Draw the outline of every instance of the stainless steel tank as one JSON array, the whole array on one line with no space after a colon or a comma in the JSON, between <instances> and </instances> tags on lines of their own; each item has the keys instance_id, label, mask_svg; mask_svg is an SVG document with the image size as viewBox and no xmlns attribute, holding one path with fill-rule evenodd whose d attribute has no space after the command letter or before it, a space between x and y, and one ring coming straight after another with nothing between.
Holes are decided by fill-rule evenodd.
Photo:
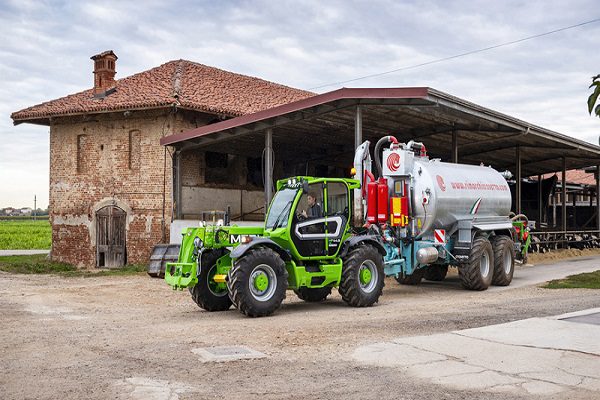
<instances>
[{"instance_id":1,"label":"stainless steel tank","mask_svg":"<svg viewBox=\"0 0 600 400\"><path fill-rule=\"evenodd\" d=\"M490 167L462 164L446 163L436 159L430 160L426 157L416 157L412 151L405 149L386 149L383 153L383 174L388 180L392 196L397 191L395 183L407 179L412 175L413 182L412 215L417 222L416 230L418 237L430 233L432 229L450 229L458 220L472 220L476 218L507 218L511 208L511 193L505 178L498 172Z\"/></svg>"},{"instance_id":2,"label":"stainless steel tank","mask_svg":"<svg viewBox=\"0 0 600 400\"><path fill-rule=\"evenodd\" d=\"M486 217L505 217L509 215L512 201L510 189L504 177L491 167L449 163L415 157L413 167L414 186L412 204L413 215L417 220L421 220L419 232L426 232L432 229L449 229L456 221L461 220Z\"/></svg>"}]
</instances>

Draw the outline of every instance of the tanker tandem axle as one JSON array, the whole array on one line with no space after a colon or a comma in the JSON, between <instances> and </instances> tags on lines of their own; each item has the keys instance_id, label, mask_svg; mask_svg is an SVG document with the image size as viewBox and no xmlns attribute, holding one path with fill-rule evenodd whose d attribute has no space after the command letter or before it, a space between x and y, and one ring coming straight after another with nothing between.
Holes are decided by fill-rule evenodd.
<instances>
[{"instance_id":1,"label":"tanker tandem axle","mask_svg":"<svg viewBox=\"0 0 600 400\"><path fill-rule=\"evenodd\" d=\"M482 291L491 285L509 285L513 275L515 258L525 259L530 239L525 216L510 216L511 199L509 187L504 177L490 167L446 163L428 158L424 144L413 142L401 144L391 135L379 140L375 147L375 161L378 178L373 173L368 140L356 150L353 171L356 179L320 178L301 176L277 181L277 191L268 210L264 227L229 226L227 214L222 222L203 222L200 227L185 228L178 261L166 265L165 280L174 289L188 288L197 305L208 311L224 311L233 305L243 314L253 317L270 315L280 307L287 289L292 289L303 301L316 302L325 300L333 288L337 288L346 304L357 307L371 306L379 300L384 284L384 276L393 276L401 284L418 284L423 278L438 281L445 278L449 266L457 266L463 288Z\"/></svg>"}]
</instances>

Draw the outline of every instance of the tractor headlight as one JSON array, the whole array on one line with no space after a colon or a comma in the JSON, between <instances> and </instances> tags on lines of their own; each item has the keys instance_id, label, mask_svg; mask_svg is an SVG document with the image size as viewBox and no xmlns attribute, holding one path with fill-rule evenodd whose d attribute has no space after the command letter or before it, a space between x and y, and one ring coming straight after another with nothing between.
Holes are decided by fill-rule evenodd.
<instances>
[{"instance_id":1,"label":"tractor headlight","mask_svg":"<svg viewBox=\"0 0 600 400\"><path fill-rule=\"evenodd\" d=\"M243 237L242 235L241 242L243 244L247 244L251 242L252 241L252 237L248 235L244 235Z\"/></svg>"},{"instance_id":2,"label":"tractor headlight","mask_svg":"<svg viewBox=\"0 0 600 400\"><path fill-rule=\"evenodd\" d=\"M200 238L196 236L193 242L196 249L197 248L201 248L203 246L203 242Z\"/></svg>"}]
</instances>

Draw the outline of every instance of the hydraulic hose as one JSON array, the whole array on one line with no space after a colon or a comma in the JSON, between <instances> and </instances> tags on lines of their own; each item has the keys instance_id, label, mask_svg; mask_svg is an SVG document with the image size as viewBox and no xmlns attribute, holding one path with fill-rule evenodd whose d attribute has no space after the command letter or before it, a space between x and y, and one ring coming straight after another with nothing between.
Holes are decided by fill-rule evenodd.
<instances>
[{"instance_id":1,"label":"hydraulic hose","mask_svg":"<svg viewBox=\"0 0 600 400\"><path fill-rule=\"evenodd\" d=\"M381 157L382 157L380 153L381 149L381 146L386 143L398 143L397 139L395 137L391 136L384 136L376 143L375 148L374 155L376 167L377 167L378 177L382 177L383 176L382 172Z\"/></svg>"}]
</instances>

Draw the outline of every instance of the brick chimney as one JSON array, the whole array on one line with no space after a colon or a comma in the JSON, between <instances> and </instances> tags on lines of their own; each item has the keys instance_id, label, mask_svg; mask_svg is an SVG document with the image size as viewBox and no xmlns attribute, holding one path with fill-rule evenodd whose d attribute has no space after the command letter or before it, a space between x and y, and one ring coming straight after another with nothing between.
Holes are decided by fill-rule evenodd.
<instances>
[{"instance_id":1,"label":"brick chimney","mask_svg":"<svg viewBox=\"0 0 600 400\"><path fill-rule=\"evenodd\" d=\"M109 50L93 56L91 58L94 62L94 96L103 96L107 91L115 86L116 63L117 57L112 50Z\"/></svg>"}]
</instances>

